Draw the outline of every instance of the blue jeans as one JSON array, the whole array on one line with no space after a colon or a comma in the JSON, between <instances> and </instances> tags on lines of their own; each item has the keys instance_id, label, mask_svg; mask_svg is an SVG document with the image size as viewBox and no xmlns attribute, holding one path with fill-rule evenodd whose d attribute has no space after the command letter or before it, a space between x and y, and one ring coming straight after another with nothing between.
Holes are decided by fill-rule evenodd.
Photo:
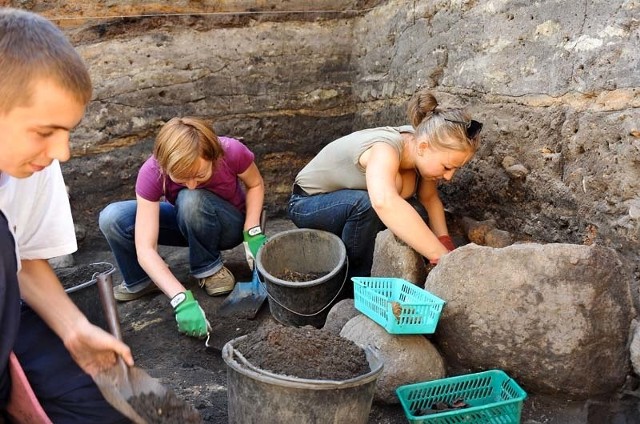
<instances>
[{"instance_id":1,"label":"blue jeans","mask_svg":"<svg viewBox=\"0 0 640 424\"><path fill-rule=\"evenodd\" d=\"M244 214L231 204L210 191L201 189L184 189L179 192L175 205L165 202L160 202L158 245L189 246L190 273L196 278L203 278L214 274L223 267L221 251L237 247L243 240ZM134 292L146 286L151 280L139 264L137 258L134 235L137 204L135 200L112 203L100 212L99 226L110 246L123 277L126 287Z\"/></svg>"},{"instance_id":2,"label":"blue jeans","mask_svg":"<svg viewBox=\"0 0 640 424\"><path fill-rule=\"evenodd\" d=\"M28 379L30 384L47 415L54 424L82 424L86 423L109 424L124 424L130 422L106 401L91 377L82 370L73 359L61 340L31 308L23 304L21 310L19 335L14 346L14 351Z\"/></svg>"},{"instance_id":3,"label":"blue jeans","mask_svg":"<svg viewBox=\"0 0 640 424\"><path fill-rule=\"evenodd\" d=\"M349 270L348 277L357 276L366 277L370 276L371 272L376 235L386 228L373 208L367 190L361 190L344 189L338 191L307 196L293 193L288 204L288 216L298 228L309 228L327 231L339 236L345 245L349 262ZM414 196L407 200L417 211L426 222L428 218L426 211Z\"/></svg>"}]
</instances>

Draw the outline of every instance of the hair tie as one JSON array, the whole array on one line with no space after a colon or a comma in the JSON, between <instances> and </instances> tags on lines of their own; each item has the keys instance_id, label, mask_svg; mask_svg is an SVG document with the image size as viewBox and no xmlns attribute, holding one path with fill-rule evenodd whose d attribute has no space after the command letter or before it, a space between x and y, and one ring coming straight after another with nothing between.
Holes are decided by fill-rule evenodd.
<instances>
[{"instance_id":1,"label":"hair tie","mask_svg":"<svg viewBox=\"0 0 640 424\"><path fill-rule=\"evenodd\" d=\"M435 109L433 110L424 112L424 115L420 122L422 123L427 121L432 118L435 113Z\"/></svg>"}]
</instances>

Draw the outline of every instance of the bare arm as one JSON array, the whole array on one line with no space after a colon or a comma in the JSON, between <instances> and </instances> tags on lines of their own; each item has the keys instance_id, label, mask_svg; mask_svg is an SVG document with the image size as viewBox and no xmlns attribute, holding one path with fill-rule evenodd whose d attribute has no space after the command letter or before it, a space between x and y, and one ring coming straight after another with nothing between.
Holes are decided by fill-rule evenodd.
<instances>
[{"instance_id":1,"label":"bare arm","mask_svg":"<svg viewBox=\"0 0 640 424\"><path fill-rule=\"evenodd\" d=\"M374 209L384 224L398 237L419 253L431 260L437 260L449 251L439 242L436 236L429 228L411 205L399 195L396 185L396 178L399 168L399 159L396 151L390 146L384 143L376 143L370 150L365 166L366 172L367 189Z\"/></svg>"},{"instance_id":2,"label":"bare arm","mask_svg":"<svg viewBox=\"0 0 640 424\"><path fill-rule=\"evenodd\" d=\"M179 280L175 277L157 251L157 243L159 232L159 214L160 206L159 202L151 202L137 195L137 208L135 228L135 242L138 262L153 281L169 298L173 298L177 293L186 291L186 289Z\"/></svg>"},{"instance_id":3,"label":"bare arm","mask_svg":"<svg viewBox=\"0 0 640 424\"><path fill-rule=\"evenodd\" d=\"M425 208L429 217L429 226L436 236L448 235L448 232L445 216L444 207L437 191L437 184L435 181L427 180L422 180L419 187L418 198L420 202Z\"/></svg>"},{"instance_id":4,"label":"bare arm","mask_svg":"<svg viewBox=\"0 0 640 424\"><path fill-rule=\"evenodd\" d=\"M260 217L263 206L265 189L263 179L255 163L253 161L247 170L238 176L245 186L246 190L246 215L244 227L245 231L260 224Z\"/></svg>"},{"instance_id":5,"label":"bare arm","mask_svg":"<svg viewBox=\"0 0 640 424\"><path fill-rule=\"evenodd\" d=\"M26 303L33 309L62 340L65 346L78 365L88 374L93 375L115 364L116 355L121 355L127 364L133 365L133 358L129 347L102 329L90 323L65 292L59 280L47 261L43 259L22 261L22 268L18 275L21 294Z\"/></svg>"}]
</instances>

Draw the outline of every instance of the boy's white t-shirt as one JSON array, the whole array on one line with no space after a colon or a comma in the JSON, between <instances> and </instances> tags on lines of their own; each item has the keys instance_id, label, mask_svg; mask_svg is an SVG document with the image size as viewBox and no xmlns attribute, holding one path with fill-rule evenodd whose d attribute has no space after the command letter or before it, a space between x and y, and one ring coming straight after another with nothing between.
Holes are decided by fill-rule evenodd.
<instances>
[{"instance_id":1,"label":"boy's white t-shirt","mask_svg":"<svg viewBox=\"0 0 640 424\"><path fill-rule=\"evenodd\" d=\"M0 173L0 207L8 221L16 242L16 256L22 260L47 259L72 253L77 250L77 244L70 205L59 163L55 160L51 165L27 178L20 179L12 177L4 173Z\"/></svg>"}]
</instances>

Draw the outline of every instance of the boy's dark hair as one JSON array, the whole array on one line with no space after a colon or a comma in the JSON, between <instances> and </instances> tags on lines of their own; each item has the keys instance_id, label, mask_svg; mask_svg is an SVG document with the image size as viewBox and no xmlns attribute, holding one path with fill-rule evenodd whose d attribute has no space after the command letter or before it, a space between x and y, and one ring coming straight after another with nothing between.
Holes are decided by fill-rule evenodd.
<instances>
[{"instance_id":1,"label":"boy's dark hair","mask_svg":"<svg viewBox=\"0 0 640 424\"><path fill-rule=\"evenodd\" d=\"M9 8L0 8L0 114L8 113L17 106L28 105L32 97L33 87L36 82L49 79L72 95L82 104L87 104L91 98L92 88L89 73L82 59L61 30L52 23L39 15L26 11Z\"/></svg>"}]
</instances>

